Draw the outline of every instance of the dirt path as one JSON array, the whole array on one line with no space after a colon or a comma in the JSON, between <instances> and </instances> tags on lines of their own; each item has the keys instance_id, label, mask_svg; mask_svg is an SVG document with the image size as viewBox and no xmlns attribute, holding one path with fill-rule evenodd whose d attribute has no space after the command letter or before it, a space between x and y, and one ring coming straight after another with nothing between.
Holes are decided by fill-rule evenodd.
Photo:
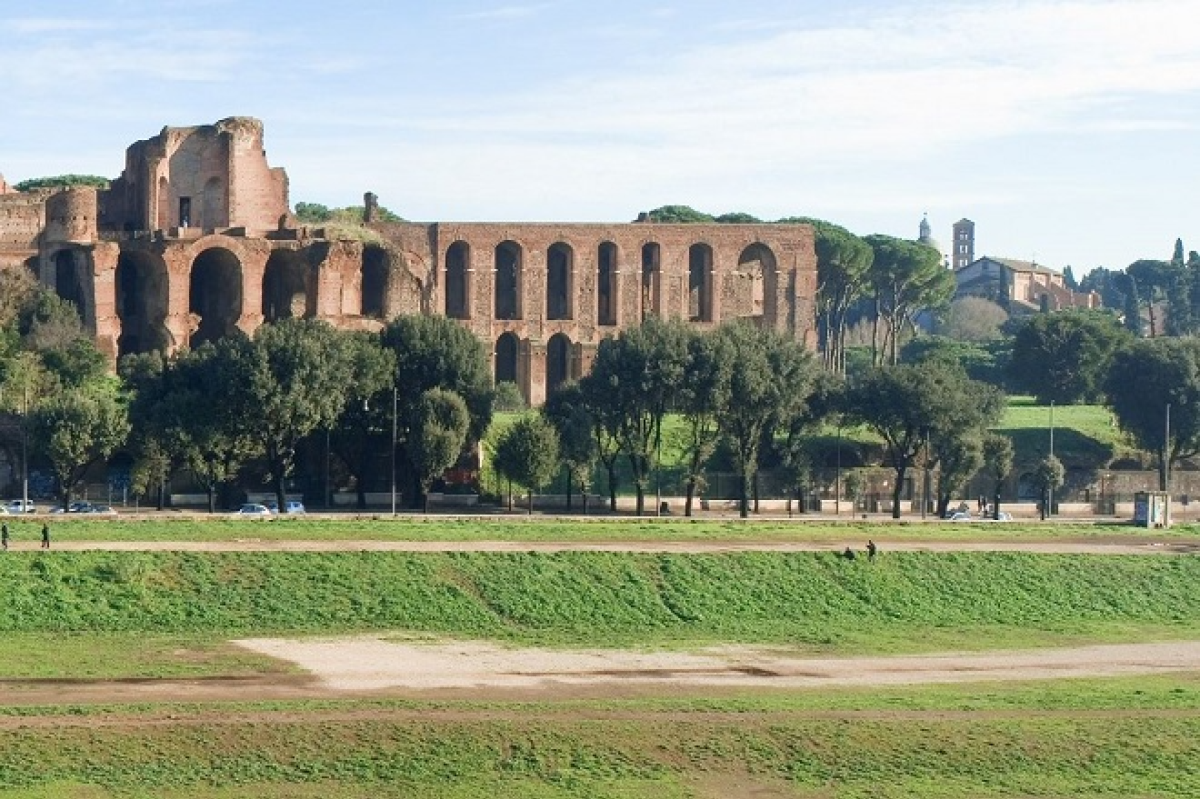
<instances>
[{"instance_id":1,"label":"dirt path","mask_svg":"<svg viewBox=\"0 0 1200 800\"><path fill-rule=\"evenodd\" d=\"M197 541L148 541L140 542L72 541L59 538L53 544L53 550L76 551L246 552L556 552L573 551L653 553L802 552L842 551L848 545L861 552L866 543L848 538L844 541L764 541L742 540L700 541L611 541L481 541L297 540L277 540L249 538L211 542ZM881 538L877 540L882 552L1031 552L1035 553L1173 555L1200 554L1200 540L1139 541L1119 540L971 540L937 541ZM38 541L17 541L9 546L14 551L40 549Z\"/></svg>"}]
</instances>

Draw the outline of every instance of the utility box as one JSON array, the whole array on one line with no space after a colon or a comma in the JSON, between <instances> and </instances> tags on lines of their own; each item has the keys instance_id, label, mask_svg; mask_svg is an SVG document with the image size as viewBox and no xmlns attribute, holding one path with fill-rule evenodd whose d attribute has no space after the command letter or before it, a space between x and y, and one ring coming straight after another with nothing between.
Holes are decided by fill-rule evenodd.
<instances>
[{"instance_id":1,"label":"utility box","mask_svg":"<svg viewBox=\"0 0 1200 800\"><path fill-rule=\"evenodd\" d=\"M1169 493L1157 491L1153 492L1136 492L1134 498L1134 522L1135 526L1150 528L1167 528L1170 524L1170 498Z\"/></svg>"}]
</instances>

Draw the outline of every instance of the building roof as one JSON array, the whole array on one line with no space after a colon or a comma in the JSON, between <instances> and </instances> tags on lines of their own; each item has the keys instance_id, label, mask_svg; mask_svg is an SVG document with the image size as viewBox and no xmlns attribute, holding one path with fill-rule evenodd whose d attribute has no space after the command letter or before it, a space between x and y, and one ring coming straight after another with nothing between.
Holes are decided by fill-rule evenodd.
<instances>
[{"instance_id":1,"label":"building roof","mask_svg":"<svg viewBox=\"0 0 1200 800\"><path fill-rule=\"evenodd\" d=\"M1032 262L1015 259L989 256L983 256L968 264L958 269L963 270L967 269L983 261L988 261L1002 266L1013 272L1031 272L1041 274L1048 274L1059 275L1060 271Z\"/></svg>"}]
</instances>

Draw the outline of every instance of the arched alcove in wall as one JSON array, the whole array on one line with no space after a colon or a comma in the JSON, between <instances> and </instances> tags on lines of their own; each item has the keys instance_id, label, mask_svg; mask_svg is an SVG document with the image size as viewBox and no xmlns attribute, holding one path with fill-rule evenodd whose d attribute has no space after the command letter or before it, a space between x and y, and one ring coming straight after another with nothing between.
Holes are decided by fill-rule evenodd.
<instances>
[{"instance_id":1,"label":"arched alcove in wall","mask_svg":"<svg viewBox=\"0 0 1200 800\"><path fill-rule=\"evenodd\" d=\"M495 273L495 299L494 318L498 320L514 320L522 318L522 263L520 246L513 241L505 241L496 246L494 255Z\"/></svg>"},{"instance_id":2,"label":"arched alcove in wall","mask_svg":"<svg viewBox=\"0 0 1200 800\"><path fill-rule=\"evenodd\" d=\"M189 285L189 311L198 318L188 344L193 348L209 341L214 341L233 333L241 316L243 301L243 271L239 259L230 251L220 246L203 250L194 260L191 267Z\"/></svg>"},{"instance_id":3,"label":"arched alcove in wall","mask_svg":"<svg viewBox=\"0 0 1200 800\"><path fill-rule=\"evenodd\" d=\"M366 245L363 251L361 269L361 284L360 311L362 316L383 319L387 306L388 278L390 271L391 260L386 249L377 245Z\"/></svg>"},{"instance_id":4,"label":"arched alcove in wall","mask_svg":"<svg viewBox=\"0 0 1200 800\"><path fill-rule=\"evenodd\" d=\"M116 270L115 291L115 307L122 328L118 339L118 358L127 354L170 350L171 339L165 325L168 303L168 278L165 264L160 256L143 251L126 251L119 254Z\"/></svg>"},{"instance_id":5,"label":"arched alcove in wall","mask_svg":"<svg viewBox=\"0 0 1200 800\"><path fill-rule=\"evenodd\" d=\"M560 333L551 337L547 343L546 368L546 390L548 395L571 378L571 341L567 335Z\"/></svg>"},{"instance_id":6,"label":"arched alcove in wall","mask_svg":"<svg viewBox=\"0 0 1200 800\"><path fill-rule=\"evenodd\" d=\"M497 385L503 382L511 382L519 385L518 380L518 365L519 343L516 335L511 332L507 332L498 337L495 345L494 360L494 384Z\"/></svg>"},{"instance_id":7,"label":"arched alcove in wall","mask_svg":"<svg viewBox=\"0 0 1200 800\"><path fill-rule=\"evenodd\" d=\"M546 316L550 320L565 320L573 318L574 275L574 252L570 246L560 241L548 247L547 256Z\"/></svg>"},{"instance_id":8,"label":"arched alcove in wall","mask_svg":"<svg viewBox=\"0 0 1200 800\"><path fill-rule=\"evenodd\" d=\"M617 300L618 292L618 248L613 242L601 242L597 250L597 325L613 326L618 324Z\"/></svg>"},{"instance_id":9,"label":"arched alcove in wall","mask_svg":"<svg viewBox=\"0 0 1200 800\"><path fill-rule=\"evenodd\" d=\"M309 277L309 269L306 259L296 251L280 249L272 251L266 266L263 283L261 312L266 323L289 318L301 318L314 316L316 305L315 290Z\"/></svg>"},{"instance_id":10,"label":"arched alcove in wall","mask_svg":"<svg viewBox=\"0 0 1200 800\"><path fill-rule=\"evenodd\" d=\"M713 250L708 244L696 243L689 248L688 297L688 313L690 321L713 322Z\"/></svg>"},{"instance_id":11,"label":"arched alcove in wall","mask_svg":"<svg viewBox=\"0 0 1200 800\"><path fill-rule=\"evenodd\" d=\"M456 241L447 249L445 257L445 312L448 317L456 319L469 319L471 306L470 255L470 247L465 241Z\"/></svg>"}]
</instances>

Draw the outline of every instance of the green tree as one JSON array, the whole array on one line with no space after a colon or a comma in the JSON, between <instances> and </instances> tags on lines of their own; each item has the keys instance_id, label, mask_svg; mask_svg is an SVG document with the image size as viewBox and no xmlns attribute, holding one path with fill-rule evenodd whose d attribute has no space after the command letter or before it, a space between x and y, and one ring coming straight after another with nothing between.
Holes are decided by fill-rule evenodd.
<instances>
[{"instance_id":1,"label":"green tree","mask_svg":"<svg viewBox=\"0 0 1200 800\"><path fill-rule=\"evenodd\" d=\"M378 335L364 331L351 333L346 345L350 348L353 369L352 388L343 412L329 432L329 447L345 470L344 478L355 477L356 504L359 509L366 509L366 478L371 468L371 441L391 437L391 398L386 392L392 387L396 370L395 354L392 350L383 348ZM386 401L371 404L371 398L378 400L386 396ZM333 481L335 477L327 475L327 481Z\"/></svg>"},{"instance_id":2,"label":"green tree","mask_svg":"<svg viewBox=\"0 0 1200 800\"><path fill-rule=\"evenodd\" d=\"M810 354L797 343L773 331L762 330L744 321L722 323L716 332L731 355L728 389L721 392L722 404L717 413L717 423L723 437L730 447L739 481L739 515L746 518L749 514L749 488L758 471L760 445L764 440L799 411L807 401L814 385L819 368Z\"/></svg>"},{"instance_id":3,"label":"green tree","mask_svg":"<svg viewBox=\"0 0 1200 800\"><path fill-rule=\"evenodd\" d=\"M688 332L686 344L687 354L682 380L675 399L676 410L682 417L683 425L672 442L672 448L678 451L682 462L685 480L685 516L692 517L694 496L706 490L706 467L717 446L719 438L718 415L720 409L728 405L727 392L731 390L731 376L734 354L728 346L728 338L693 330Z\"/></svg>"},{"instance_id":4,"label":"green tree","mask_svg":"<svg viewBox=\"0 0 1200 800\"><path fill-rule=\"evenodd\" d=\"M979 469L983 463L983 447L980 434L976 431L956 431L953 435L945 436L937 453L937 460L936 517L945 518L951 499Z\"/></svg>"},{"instance_id":5,"label":"green tree","mask_svg":"<svg viewBox=\"0 0 1200 800\"><path fill-rule=\"evenodd\" d=\"M989 431L983 438L983 468L992 483L992 513L994 519L999 519L1001 489L1004 481L1012 470L1014 459L1014 447L1011 439L1007 436Z\"/></svg>"},{"instance_id":6,"label":"green tree","mask_svg":"<svg viewBox=\"0 0 1200 800\"><path fill-rule=\"evenodd\" d=\"M152 370L134 382L133 416L145 437L159 443L172 460L185 466L206 494L208 512L216 512L217 493L237 476L238 471L256 449L251 433L257 417L252 395L247 389L251 343L243 335L209 342L196 349L177 353L163 365L155 382ZM214 387L221 387L221 403L212 402ZM132 364L126 363L127 378Z\"/></svg>"},{"instance_id":7,"label":"green tree","mask_svg":"<svg viewBox=\"0 0 1200 800\"><path fill-rule=\"evenodd\" d=\"M818 220L807 220L798 218L791 221L810 223L814 226L817 263L817 281L816 304L823 362L827 369L840 374L845 374L845 341L849 310L868 288L868 277L874 258L874 250L865 240L836 225Z\"/></svg>"},{"instance_id":8,"label":"green tree","mask_svg":"<svg viewBox=\"0 0 1200 800\"><path fill-rule=\"evenodd\" d=\"M381 333L381 342L395 357L395 385L398 399L398 438L402 464L411 462L406 452L408 438L422 393L433 388L441 388L457 393L466 403L470 418L466 449L474 448L482 439L492 419L495 396L489 355L477 338L457 321L443 316L405 315L393 319ZM372 398L369 404L375 411L377 427L390 431L391 391ZM415 504L418 491L416 475L409 475L410 494Z\"/></svg>"},{"instance_id":9,"label":"green tree","mask_svg":"<svg viewBox=\"0 0 1200 800\"><path fill-rule=\"evenodd\" d=\"M579 381L580 398L591 424L591 431L596 457L605 469L610 511L616 511L619 485L617 462L621 452L620 430L622 419L621 410L617 404L611 402L606 383L590 372Z\"/></svg>"},{"instance_id":10,"label":"green tree","mask_svg":"<svg viewBox=\"0 0 1200 800\"><path fill-rule=\"evenodd\" d=\"M62 175L28 179L15 184L14 188L20 192L26 192L38 189L66 188L84 186L89 186L101 189L107 189L110 184L109 180L101 176L84 174L66 174Z\"/></svg>"},{"instance_id":11,"label":"green tree","mask_svg":"<svg viewBox=\"0 0 1200 800\"><path fill-rule=\"evenodd\" d=\"M412 430L410 434L408 452L419 480L425 511L428 511L428 495L433 482L456 463L463 450L469 426L469 415L464 400L453 392L438 388L425 390L418 406Z\"/></svg>"},{"instance_id":12,"label":"green tree","mask_svg":"<svg viewBox=\"0 0 1200 800\"><path fill-rule=\"evenodd\" d=\"M505 478L528 489L528 500L527 513L532 514L533 496L537 490L549 483L559 465L559 445L557 435L553 427L541 414L530 412L523 415L506 430L497 443L495 467Z\"/></svg>"},{"instance_id":13,"label":"green tree","mask_svg":"<svg viewBox=\"0 0 1200 800\"><path fill-rule=\"evenodd\" d=\"M91 465L109 456L124 442L129 430L127 409L118 392L118 382L114 379L107 379L88 386L79 391L56 394L33 409L31 416L33 439L38 449L51 463L59 484L60 497L64 508L70 504L74 489Z\"/></svg>"},{"instance_id":14,"label":"green tree","mask_svg":"<svg viewBox=\"0 0 1200 800\"><path fill-rule=\"evenodd\" d=\"M670 408L674 394L682 382L687 356L686 326L679 320L662 320L651 316L638 326L621 331L616 337L603 340L600 344L588 378L588 382L602 388L594 397L603 399L615 421L618 441L629 463L636 494L636 514L643 515L646 491L660 452L663 419Z\"/></svg>"},{"instance_id":15,"label":"green tree","mask_svg":"<svg viewBox=\"0 0 1200 800\"><path fill-rule=\"evenodd\" d=\"M1042 405L1054 402L1060 404L1095 402L1102 396L1103 383L1115 352L1129 340L1128 334L1111 314L1103 311L1072 309L1052 313L1031 315L1024 320L1014 335L1012 360L1009 365L1009 378L1017 389L1032 393Z\"/></svg>"},{"instance_id":16,"label":"green tree","mask_svg":"<svg viewBox=\"0 0 1200 800\"><path fill-rule=\"evenodd\" d=\"M1191 337L1135 340L1115 354L1104 386L1108 401L1122 429L1133 437L1140 447L1154 454L1158 459L1160 491L1166 491L1170 468L1176 461L1200 455L1200 340Z\"/></svg>"},{"instance_id":17,"label":"green tree","mask_svg":"<svg viewBox=\"0 0 1200 800\"><path fill-rule=\"evenodd\" d=\"M961 369L941 362L929 362L920 364L878 368L850 385L846 394L846 415L849 420L866 424L884 440L887 459L896 474L892 490L892 517L898 519L900 515L899 503L907 472L914 464L923 447L928 443L932 463L936 463L965 437L980 433L994 423L1003 406L1002 396L994 387L969 379Z\"/></svg>"},{"instance_id":18,"label":"green tree","mask_svg":"<svg viewBox=\"0 0 1200 800\"><path fill-rule=\"evenodd\" d=\"M1053 514L1053 504L1052 499L1054 491L1064 484L1065 470L1061 462L1056 456L1049 455L1039 461L1034 470L1034 483L1038 487L1040 496L1039 508L1040 518L1044 520L1048 514Z\"/></svg>"},{"instance_id":19,"label":"green tree","mask_svg":"<svg viewBox=\"0 0 1200 800\"><path fill-rule=\"evenodd\" d=\"M286 319L257 329L244 363L246 370L244 388L248 391L255 411L250 433L264 457L268 471L267 478L274 486L279 509L286 506L286 481L292 472L299 441L315 431L329 428L339 419L355 391L353 383L355 375L351 334L336 330L323 321L310 319Z\"/></svg>"},{"instance_id":20,"label":"green tree","mask_svg":"<svg viewBox=\"0 0 1200 800\"><path fill-rule=\"evenodd\" d=\"M915 318L920 312L938 309L950 302L956 287L953 273L942 265L938 251L920 243L877 234L865 237L874 254L868 276L873 297L874 323L872 338L873 359L876 366L898 363L900 335L905 327L913 328Z\"/></svg>"},{"instance_id":21,"label":"green tree","mask_svg":"<svg viewBox=\"0 0 1200 800\"><path fill-rule=\"evenodd\" d=\"M572 381L560 386L550 394L541 411L557 433L560 445L560 455L568 475L567 511L572 509L571 487L577 487L583 497L583 514L588 513L588 500L593 470L598 457L596 440L594 434L596 423L579 383Z\"/></svg>"},{"instance_id":22,"label":"green tree","mask_svg":"<svg viewBox=\"0 0 1200 800\"><path fill-rule=\"evenodd\" d=\"M715 221L711 215L696 210L687 205L668 205L646 212L644 221L660 223L711 223Z\"/></svg>"},{"instance_id":23,"label":"green tree","mask_svg":"<svg viewBox=\"0 0 1200 800\"><path fill-rule=\"evenodd\" d=\"M1137 299L1145 305L1150 337L1154 338L1164 332L1160 317L1161 306L1172 283L1170 263L1160 260L1142 259L1131 263L1125 271L1137 287Z\"/></svg>"}]
</instances>

